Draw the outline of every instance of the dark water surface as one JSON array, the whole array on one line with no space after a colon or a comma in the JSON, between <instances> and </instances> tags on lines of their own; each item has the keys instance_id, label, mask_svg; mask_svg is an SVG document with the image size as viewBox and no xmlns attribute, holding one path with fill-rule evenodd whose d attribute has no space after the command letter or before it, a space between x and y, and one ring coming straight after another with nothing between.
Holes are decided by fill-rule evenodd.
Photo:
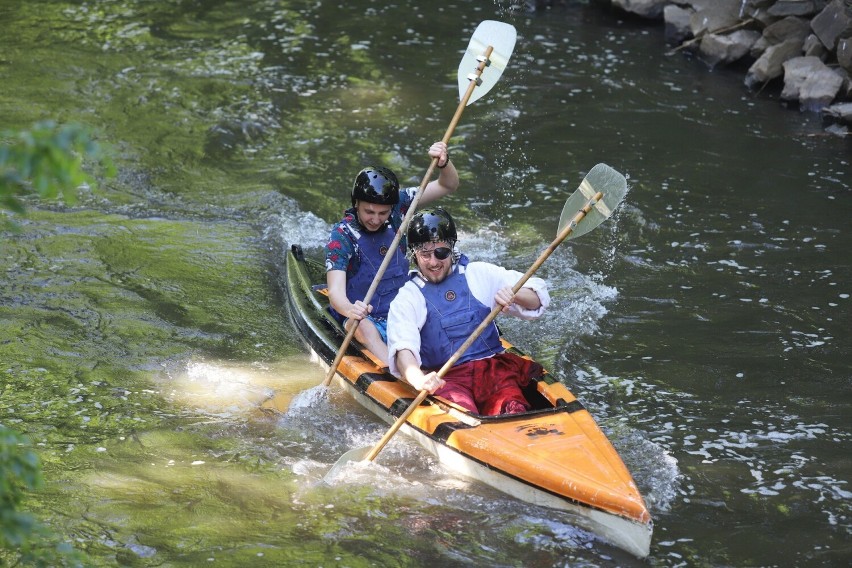
<instances>
[{"instance_id":1,"label":"dark water surface","mask_svg":"<svg viewBox=\"0 0 852 568\"><path fill-rule=\"evenodd\" d=\"M315 387L324 379L289 322L275 274L284 247L296 241L315 253L344 208L353 175L366 163L383 163L417 186L429 163L424 150L443 135L457 105L457 67L474 27L483 19L508 20L520 33L515 53L497 87L466 110L450 145L463 185L445 203L459 219L465 253L524 270L553 238L563 203L593 165L603 161L627 175L631 189L619 213L599 228L559 249L540 270L553 288L554 305L542 321L503 325L511 339L538 357L586 403L623 456L656 519L651 566L847 566L851 559L852 450L850 196L852 149L848 140L825 134L820 117L784 107L772 86L757 95L744 90L740 71L707 68L684 54L666 56L661 28L619 19L584 1L534 16L509 10L510 2L300 2L132 1L36 2L8 0L0 5L0 128L25 128L44 118L91 124L114 149L120 173L71 207L36 205L18 233L0 238L0 422L28 434L44 463L47 486L27 507L91 558L92 565L225 566L619 566L644 564L574 528L570 516L524 504L445 472L408 439L394 439L373 467L334 487L319 482L343 451L378 441L385 427L335 388L325 397Z\"/></svg>"}]
</instances>

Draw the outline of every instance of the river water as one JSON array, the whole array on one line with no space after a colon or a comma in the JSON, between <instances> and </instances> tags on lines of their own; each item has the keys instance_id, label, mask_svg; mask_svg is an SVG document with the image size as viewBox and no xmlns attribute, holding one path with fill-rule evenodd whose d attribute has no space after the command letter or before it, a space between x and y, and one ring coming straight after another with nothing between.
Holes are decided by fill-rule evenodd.
<instances>
[{"instance_id":1,"label":"river water","mask_svg":"<svg viewBox=\"0 0 852 568\"><path fill-rule=\"evenodd\" d=\"M112 149L120 173L69 206L33 203L18 233L4 232L0 241L0 422L27 434L42 460L47 486L28 500L27 508L89 557L93 566L230 566L847 566L851 559L852 449L850 199L850 140L827 134L819 116L787 107L773 85L756 94L744 90L742 70L714 69L682 53L667 55L660 26L627 20L581 0L535 15L511 9L511 2L415 2L162 1L7 2L0 6L0 128L26 128L44 118L89 124ZM461 226L461 248L471 256L524 270L554 237L563 203L593 165L603 161L626 175L631 189L619 211L601 227L559 248L540 270L552 287L553 307L538 323L505 322L508 337L544 362L587 405L630 468L656 522L651 556L643 563L575 528L569 515L530 506L446 472L410 441L395 437L376 464L349 481L325 486L321 477L344 451L377 441L386 428L337 389L316 389L324 376L291 326L278 280L283 250L293 242L316 254L346 204L353 175L366 163L383 163L417 186L429 163L424 150L443 135L456 108L458 63L476 24L487 18L513 23L520 37L509 65L494 90L467 108L449 146L463 184L445 203Z\"/></svg>"}]
</instances>

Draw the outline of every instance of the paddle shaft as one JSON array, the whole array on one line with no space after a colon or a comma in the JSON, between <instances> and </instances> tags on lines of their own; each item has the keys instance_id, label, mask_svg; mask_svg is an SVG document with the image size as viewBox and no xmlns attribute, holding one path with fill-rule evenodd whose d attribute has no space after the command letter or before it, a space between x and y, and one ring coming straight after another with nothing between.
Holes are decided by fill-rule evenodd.
<instances>
[{"instance_id":1,"label":"paddle shaft","mask_svg":"<svg viewBox=\"0 0 852 568\"><path fill-rule=\"evenodd\" d=\"M603 197L603 192L597 192L564 228L559 233L556 238L542 253L512 288L515 295L555 250L570 234L577 225ZM441 379L470 346L493 321L502 310L503 306L498 304L455 352L436 374ZM422 389L414 400L399 417L383 437L366 457L366 461L373 461L378 454L399 429L416 407L420 405L429 393L426 389Z\"/></svg>"},{"instance_id":2,"label":"paddle shaft","mask_svg":"<svg viewBox=\"0 0 852 568\"><path fill-rule=\"evenodd\" d=\"M398 246L416 210L418 204L426 186L429 182L437 165L438 158L433 158L427 171L391 244L362 302L368 305L378 286L389 264L394 257L392 253ZM461 100L442 140L447 145L453 133L474 90L479 84L478 79L488 62L493 50L492 46L488 45L474 72L476 79L471 79L467 90ZM322 384L327 387L333 378L342 359L356 331L361 320L353 320L330 368Z\"/></svg>"}]
</instances>

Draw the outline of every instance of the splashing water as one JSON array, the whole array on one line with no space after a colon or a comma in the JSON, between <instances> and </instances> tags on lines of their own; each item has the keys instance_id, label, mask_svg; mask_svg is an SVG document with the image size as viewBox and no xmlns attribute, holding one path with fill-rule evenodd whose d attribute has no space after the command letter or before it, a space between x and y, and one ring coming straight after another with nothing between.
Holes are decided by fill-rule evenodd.
<instances>
[{"instance_id":1,"label":"splashing water","mask_svg":"<svg viewBox=\"0 0 852 568\"><path fill-rule=\"evenodd\" d=\"M310 408L315 407L328 400L328 387L321 384L298 393L291 401L286 415L291 415L291 413L297 413Z\"/></svg>"}]
</instances>

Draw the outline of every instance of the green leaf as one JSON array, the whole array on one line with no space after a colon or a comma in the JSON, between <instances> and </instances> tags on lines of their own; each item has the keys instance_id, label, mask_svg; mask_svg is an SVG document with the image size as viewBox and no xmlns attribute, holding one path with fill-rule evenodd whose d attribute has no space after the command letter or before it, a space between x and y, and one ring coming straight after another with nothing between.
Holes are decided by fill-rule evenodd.
<instances>
[{"instance_id":1,"label":"green leaf","mask_svg":"<svg viewBox=\"0 0 852 568\"><path fill-rule=\"evenodd\" d=\"M58 127L52 120L35 124L31 130L15 132L9 131L0 133L0 207L17 214L26 214L24 204L13 196L33 193L45 199L60 197L67 202L75 202L78 188L85 183L93 189L97 189L95 180L85 167L87 162L96 162L105 178L115 176L115 167L100 145L93 138L89 130L83 126L71 124Z\"/></svg>"}]
</instances>

